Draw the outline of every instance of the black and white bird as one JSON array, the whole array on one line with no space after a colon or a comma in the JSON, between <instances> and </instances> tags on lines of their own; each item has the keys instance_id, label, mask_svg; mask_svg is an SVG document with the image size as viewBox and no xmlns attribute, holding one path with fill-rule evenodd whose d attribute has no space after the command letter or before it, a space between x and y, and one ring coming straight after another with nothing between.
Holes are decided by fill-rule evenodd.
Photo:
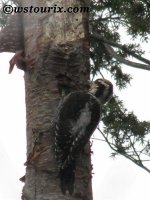
<instances>
[{"instance_id":1,"label":"black and white bird","mask_svg":"<svg viewBox=\"0 0 150 200\"><path fill-rule=\"evenodd\" d=\"M55 149L56 159L58 164L60 181L60 185L63 195L68 191L70 195L73 193L74 187L75 177L76 163L76 159L80 154L84 147L88 142L91 136L99 123L102 110L102 106L112 97L113 91L113 86L111 82L105 79L97 79L96 81L92 82L90 87L89 92L85 92L79 91L70 93L64 98L63 102L59 108L57 118L54 124L55 144Z\"/></svg>"}]
</instances>

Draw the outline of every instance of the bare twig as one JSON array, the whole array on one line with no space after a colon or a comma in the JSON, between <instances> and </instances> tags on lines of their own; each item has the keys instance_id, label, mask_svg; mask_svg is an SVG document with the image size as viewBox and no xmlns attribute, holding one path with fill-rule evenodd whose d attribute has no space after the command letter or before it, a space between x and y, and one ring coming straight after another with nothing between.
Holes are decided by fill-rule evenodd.
<instances>
[{"instance_id":1,"label":"bare twig","mask_svg":"<svg viewBox=\"0 0 150 200\"><path fill-rule=\"evenodd\" d=\"M134 65L129 65L133 62L129 61L128 61L123 58L120 55L121 59L119 61L124 63L125 64L135 67L147 70L150 70L150 60L147 59L143 57L138 55L132 51L125 47L125 45L122 45L118 43L104 38L98 34L96 33L94 33L90 35L92 36L90 37L98 39L106 44L108 44L114 47L116 47L123 50L125 52L129 54L135 58L149 65L143 65L142 67L142 64L136 63L140 65L138 65L132 64ZM124 62L123 62L124 60L126 61Z\"/></svg>"},{"instance_id":2,"label":"bare twig","mask_svg":"<svg viewBox=\"0 0 150 200\"><path fill-rule=\"evenodd\" d=\"M121 152L117 151L119 150L115 148L114 149L115 145L110 143L108 139L105 135L100 129L101 128L97 128L102 135L109 146L112 150L116 152L130 160L137 165L145 170L149 173L150 173L150 171L147 167L143 165L142 161L146 161L147 161L149 160L144 160L140 161L142 160L138 160L136 159L132 156L128 155L125 151ZM135 149L134 153L136 151Z\"/></svg>"},{"instance_id":3,"label":"bare twig","mask_svg":"<svg viewBox=\"0 0 150 200\"><path fill-rule=\"evenodd\" d=\"M109 54L120 62L129 66L130 66L141 69L149 70L150 72L150 65L147 65L143 64L130 61L125 59L116 53L113 48L109 45L108 44L104 44L104 45L106 49L109 53Z\"/></svg>"}]
</instances>

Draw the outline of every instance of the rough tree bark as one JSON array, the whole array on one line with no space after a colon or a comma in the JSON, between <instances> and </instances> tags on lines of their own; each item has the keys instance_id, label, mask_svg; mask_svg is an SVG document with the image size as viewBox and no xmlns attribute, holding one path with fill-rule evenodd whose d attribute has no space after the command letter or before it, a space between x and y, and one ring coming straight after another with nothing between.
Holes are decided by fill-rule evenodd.
<instances>
[{"instance_id":1,"label":"rough tree bark","mask_svg":"<svg viewBox=\"0 0 150 200\"><path fill-rule=\"evenodd\" d=\"M56 112L59 103L61 99L60 88L64 83L68 85L71 90L86 90L89 78L90 67L89 60L89 44L88 21L88 13L54 13L52 12L48 14L32 13L31 15L27 14L23 14L24 37L25 55L27 59L31 54L35 62L33 66L27 66L24 78L25 80L26 106L27 130L27 156L25 182L22 195L22 200L80 200L92 200L91 175L91 170L90 145L88 144L78 160L78 163L76 175L75 190L73 196L66 196L62 195L59 185L57 166L54 156L53 141L53 133L50 125ZM22 6L34 6L43 7L56 5L64 8L85 6L84 1L76 0L50 0L23 0Z\"/></svg>"}]
</instances>

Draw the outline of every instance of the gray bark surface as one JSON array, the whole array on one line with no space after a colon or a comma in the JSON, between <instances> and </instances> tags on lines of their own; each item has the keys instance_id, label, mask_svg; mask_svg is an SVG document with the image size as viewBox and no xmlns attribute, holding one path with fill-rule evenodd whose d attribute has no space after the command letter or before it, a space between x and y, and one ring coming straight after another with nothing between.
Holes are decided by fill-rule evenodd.
<instances>
[{"instance_id":1,"label":"gray bark surface","mask_svg":"<svg viewBox=\"0 0 150 200\"><path fill-rule=\"evenodd\" d=\"M25 53L26 57L31 56L36 60L34 66L28 66L24 76L25 82L26 104L26 112L27 126L26 130L27 134L27 156L26 167L25 184L23 189L22 198L24 200L84 200L92 200L91 177L91 171L90 144L87 145L84 152L79 156L76 174L75 191L73 196L65 195L67 196L62 195L59 185L59 182L57 166L54 155L54 147L53 132L51 127L51 123L57 110L57 107L62 98L58 86L59 81L57 77L63 76L63 81L67 82L72 91L79 89L82 90L86 90L87 88L89 77L89 47L88 24L88 13L69 13L60 13L40 14L34 13L30 15L24 14L23 19L25 47ZM23 0L23 6L51 6L55 4L65 7L73 6L81 6L81 1L73 0L59 1Z\"/></svg>"}]
</instances>

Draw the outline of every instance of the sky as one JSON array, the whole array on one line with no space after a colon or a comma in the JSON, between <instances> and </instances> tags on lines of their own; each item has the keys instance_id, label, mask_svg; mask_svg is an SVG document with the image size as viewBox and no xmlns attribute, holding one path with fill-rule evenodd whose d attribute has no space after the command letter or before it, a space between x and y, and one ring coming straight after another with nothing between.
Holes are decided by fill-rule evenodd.
<instances>
[{"instance_id":1,"label":"sky","mask_svg":"<svg viewBox=\"0 0 150 200\"><path fill-rule=\"evenodd\" d=\"M25 129L26 125L25 106L24 83L23 72L20 70L15 68L11 75L8 74L9 62L13 54L0 53L0 90L1 94L0 103L0 122L1 120L0 128L1 132L0 137L0 157L1 161L0 170L0 200L21 200L21 192L23 185L19 180L25 173L25 168L23 164L26 160L26 142ZM93 149L94 153L92 157L92 162L94 167L93 172L93 192L94 200L142 200L140 199L149 200L149 190L150 174L137 166L120 155L115 159L110 158L111 151L106 143L100 141L94 140L93 145ZM127 89L119 91L114 87L114 93L118 95L124 102L129 111L133 111L138 116L140 120L150 120L150 105L149 107L150 97L149 89L150 81L150 72L138 69L132 68L128 66L123 66L123 71L132 75L133 79ZM94 136L99 138L99 134L97 131ZM107 78L106 74L105 78Z\"/></svg>"},{"instance_id":2,"label":"sky","mask_svg":"<svg viewBox=\"0 0 150 200\"><path fill-rule=\"evenodd\" d=\"M93 153L94 151L93 159L94 171L93 184L94 200L142 200L140 199L149 200L149 190L150 174L144 170L122 156L118 156L114 159L110 157L110 153L112 152L106 143L99 141L95 140L93 144ZM114 93L118 95L121 100L123 100L126 107L129 111L133 111L137 115L140 120L145 120L150 121L150 105L149 107L150 99L149 87L150 83L150 72L148 71L138 69L127 66L124 65L122 68L124 72L131 74L133 78L130 85L124 90L118 91L116 87L114 89ZM100 133L96 132L94 136L98 138Z\"/></svg>"}]
</instances>

